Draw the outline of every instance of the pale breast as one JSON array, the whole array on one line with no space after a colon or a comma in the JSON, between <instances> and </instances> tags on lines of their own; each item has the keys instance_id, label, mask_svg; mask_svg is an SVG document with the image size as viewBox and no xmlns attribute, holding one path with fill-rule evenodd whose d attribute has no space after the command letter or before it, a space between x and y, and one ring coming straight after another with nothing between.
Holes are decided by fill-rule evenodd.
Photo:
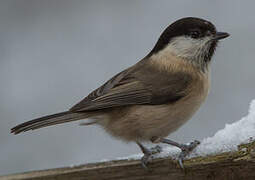
<instances>
[{"instance_id":1,"label":"pale breast","mask_svg":"<svg viewBox=\"0 0 255 180\"><path fill-rule=\"evenodd\" d=\"M209 80L208 73L197 73L194 77L194 79L189 88L189 93L183 98L175 103L166 104L162 105L133 105L133 106L117 108L107 115L105 120L100 123L108 132L114 136L127 141L145 140L149 140L153 137L165 137L176 130L182 125L189 120L192 116L198 109L207 96L209 88Z\"/></svg>"}]
</instances>

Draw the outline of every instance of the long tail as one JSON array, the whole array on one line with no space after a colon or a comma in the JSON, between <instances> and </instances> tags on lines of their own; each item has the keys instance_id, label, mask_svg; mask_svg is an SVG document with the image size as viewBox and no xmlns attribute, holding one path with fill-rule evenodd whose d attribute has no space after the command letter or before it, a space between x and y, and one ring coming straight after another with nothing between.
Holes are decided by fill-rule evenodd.
<instances>
[{"instance_id":1,"label":"long tail","mask_svg":"<svg viewBox=\"0 0 255 180\"><path fill-rule=\"evenodd\" d=\"M11 133L18 134L22 132L27 132L25 131L33 130L45 127L68 122L73 121L84 119L89 117L92 115L89 113L76 113L68 111L64 112L46 116L29 121L16 126L15 127L11 129Z\"/></svg>"}]
</instances>

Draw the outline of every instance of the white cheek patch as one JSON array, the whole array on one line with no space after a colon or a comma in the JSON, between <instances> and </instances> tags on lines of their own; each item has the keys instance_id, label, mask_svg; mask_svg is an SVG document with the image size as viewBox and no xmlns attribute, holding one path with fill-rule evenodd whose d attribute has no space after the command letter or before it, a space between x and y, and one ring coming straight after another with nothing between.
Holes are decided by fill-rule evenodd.
<instances>
[{"instance_id":1,"label":"white cheek patch","mask_svg":"<svg viewBox=\"0 0 255 180\"><path fill-rule=\"evenodd\" d=\"M190 37L184 36L180 36L171 40L169 44L167 45L166 50L167 48L169 52L170 51L175 55L182 58L193 60L201 61L209 52L208 53L210 46L210 37L201 38L197 39L194 39Z\"/></svg>"}]
</instances>

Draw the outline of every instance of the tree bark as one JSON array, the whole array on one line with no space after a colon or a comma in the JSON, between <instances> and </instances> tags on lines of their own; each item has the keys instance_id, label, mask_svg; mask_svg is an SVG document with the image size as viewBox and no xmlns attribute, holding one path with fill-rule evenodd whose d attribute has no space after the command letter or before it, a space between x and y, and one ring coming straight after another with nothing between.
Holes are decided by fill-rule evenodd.
<instances>
[{"instance_id":1,"label":"tree bark","mask_svg":"<svg viewBox=\"0 0 255 180\"><path fill-rule=\"evenodd\" d=\"M215 179L220 180L255 180L255 142L245 144L238 146L238 151L232 152L227 152L215 155L204 157L197 157L184 161L185 170L183 170L178 166L177 162L169 157L153 159L148 165L148 170L143 169L139 160L120 160L96 163L70 167L45 170L29 172L18 174L4 176L0 176L0 180L211 180Z\"/></svg>"}]
</instances>

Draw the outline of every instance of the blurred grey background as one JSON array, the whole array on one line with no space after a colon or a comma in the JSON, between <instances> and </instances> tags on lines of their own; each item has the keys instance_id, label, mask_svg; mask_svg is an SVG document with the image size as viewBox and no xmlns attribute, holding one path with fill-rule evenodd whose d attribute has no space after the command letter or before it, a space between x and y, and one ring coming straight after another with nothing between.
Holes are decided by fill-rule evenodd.
<instances>
[{"instance_id":1,"label":"blurred grey background","mask_svg":"<svg viewBox=\"0 0 255 180\"><path fill-rule=\"evenodd\" d=\"M255 51L254 40L254 11L255 1L227 0L203 0L191 1L177 0L173 1L165 0L140 0L134 1L106 0L74 1L62 0L0 0L0 147L0 175L25 171L66 166L125 156L140 152L137 146L131 143L127 144L113 138L106 134L103 129L94 126L88 127L79 127L77 122L47 128L15 136L10 134L10 128L25 121L41 116L66 110L76 103L89 93L118 72L135 63L146 55L154 45L161 32L172 22L182 17L189 16L201 17L212 21L219 30L229 32L231 37L221 42L212 63L212 87L209 97L206 102L195 116L179 130L169 137L180 142L188 142L195 139L201 140L206 137L211 136L219 129L223 128L225 124L238 120L247 113L249 103L255 96L254 70L255 62L253 55Z\"/></svg>"}]
</instances>

